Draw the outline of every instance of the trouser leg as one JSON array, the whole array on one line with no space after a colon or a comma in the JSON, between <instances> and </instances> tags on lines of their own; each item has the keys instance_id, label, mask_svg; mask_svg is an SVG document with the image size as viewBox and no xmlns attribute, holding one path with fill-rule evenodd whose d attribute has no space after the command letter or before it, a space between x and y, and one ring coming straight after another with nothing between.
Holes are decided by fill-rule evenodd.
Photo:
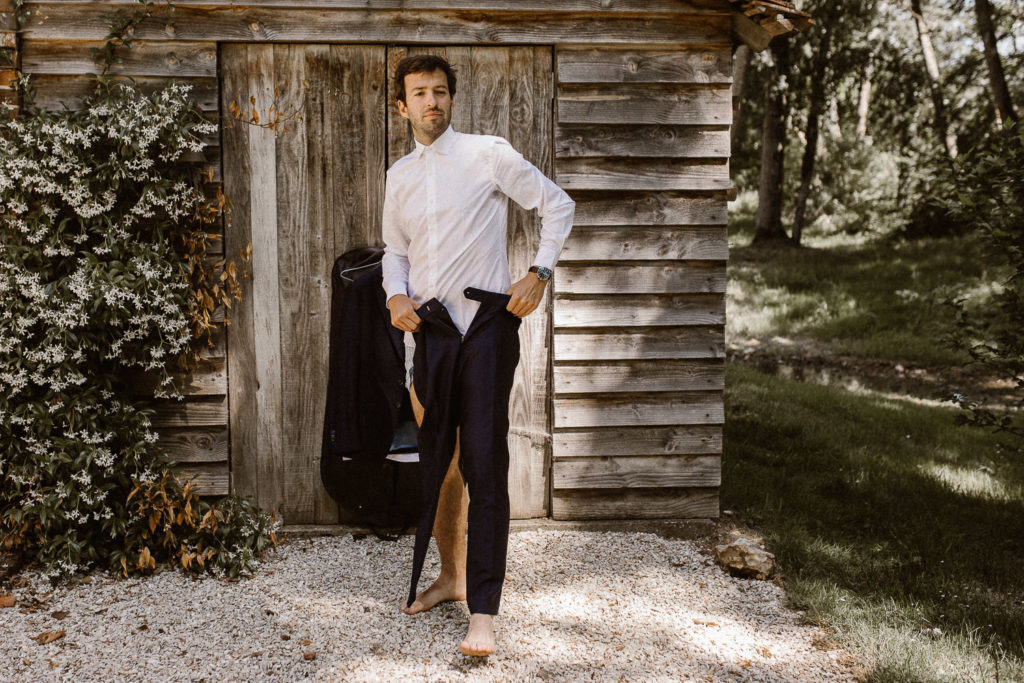
<instances>
[{"instance_id":1,"label":"trouser leg","mask_svg":"<svg viewBox=\"0 0 1024 683\"><path fill-rule=\"evenodd\" d=\"M461 467L469 492L467 559L466 571L468 607L471 613L498 614L506 566L510 511L508 487L509 452L507 443L509 400L519 355L518 320L503 311L486 328L464 344L460 358L458 379Z\"/></svg>"}]
</instances>

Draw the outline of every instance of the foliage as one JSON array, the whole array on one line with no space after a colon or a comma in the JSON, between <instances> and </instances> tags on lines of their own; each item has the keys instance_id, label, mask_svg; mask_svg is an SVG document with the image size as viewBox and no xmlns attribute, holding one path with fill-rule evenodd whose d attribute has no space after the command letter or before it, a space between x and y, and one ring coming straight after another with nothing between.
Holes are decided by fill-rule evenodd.
<instances>
[{"instance_id":1,"label":"foliage","mask_svg":"<svg viewBox=\"0 0 1024 683\"><path fill-rule=\"evenodd\" d=\"M0 542L35 555L53 579L95 564L131 573L151 570L159 560L174 559L190 570L246 571L273 533L275 522L247 503L229 499L211 507L173 477L149 422L154 411L134 397L127 370L147 371L155 396L174 397L173 362L195 353L193 341L212 332L211 311L239 297L237 264L224 258L207 267L208 225L218 220L225 200L205 198L199 171L188 161L204 149L203 137L217 130L190 105L187 86L173 85L149 97L127 83L114 85L101 77L96 92L79 111L32 111L18 119L0 116L0 464Z\"/></svg>"},{"instance_id":2,"label":"foliage","mask_svg":"<svg viewBox=\"0 0 1024 683\"><path fill-rule=\"evenodd\" d=\"M969 310L966 305L970 297L962 296L952 302L958 316L957 332L950 339L955 348L965 348L974 360L995 371L1016 385L1018 406L1024 406L1024 262L1024 126L998 135L957 160L957 193L947 204L951 212L970 224L983 239L991 260L1006 263L1010 272L1001 289L982 306ZM966 409L963 422L1014 435L1017 439L1024 440L1024 420L1002 413L998 414L973 402L968 396L958 396L958 402Z\"/></svg>"},{"instance_id":3,"label":"foliage","mask_svg":"<svg viewBox=\"0 0 1024 683\"><path fill-rule=\"evenodd\" d=\"M1024 461L997 445L987 432L958 429L950 418L956 408L923 404L911 396L863 391L791 381L733 363L726 367L726 412L722 464L722 506L764 535L779 564L789 599L812 620L828 626L864 667L867 681L1024 681L1024 577L1018 569L1024 546Z\"/></svg>"}]
</instances>

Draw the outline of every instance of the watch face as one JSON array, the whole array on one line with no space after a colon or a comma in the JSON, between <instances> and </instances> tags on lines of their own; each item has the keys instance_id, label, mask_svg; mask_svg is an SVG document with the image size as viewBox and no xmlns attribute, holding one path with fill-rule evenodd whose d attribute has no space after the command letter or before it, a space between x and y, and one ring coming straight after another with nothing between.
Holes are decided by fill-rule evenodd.
<instances>
[{"instance_id":1,"label":"watch face","mask_svg":"<svg viewBox=\"0 0 1024 683\"><path fill-rule=\"evenodd\" d=\"M551 278L552 272L549 268L537 266L535 271L538 279L543 280L547 280Z\"/></svg>"}]
</instances>

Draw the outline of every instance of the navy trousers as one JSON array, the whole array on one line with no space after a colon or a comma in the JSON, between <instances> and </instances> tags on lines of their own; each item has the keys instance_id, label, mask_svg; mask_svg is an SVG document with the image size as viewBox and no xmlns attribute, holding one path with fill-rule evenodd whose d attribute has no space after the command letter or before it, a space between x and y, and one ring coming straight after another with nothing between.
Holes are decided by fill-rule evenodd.
<instances>
[{"instance_id":1,"label":"navy trousers","mask_svg":"<svg viewBox=\"0 0 1024 683\"><path fill-rule=\"evenodd\" d=\"M418 439L425 506L417 529L408 606L415 600L419 580L432 533L441 487L453 456L457 428L461 428L459 468L468 487L467 600L470 613L498 614L505 572L510 514L508 487L509 450L507 445L509 400L519 356L518 331L522 320L506 310L509 295L470 289L465 294L482 303L465 335L461 335L444 306L434 298L416 310L423 323L415 334L416 346L413 371L414 387L425 411Z\"/></svg>"}]
</instances>

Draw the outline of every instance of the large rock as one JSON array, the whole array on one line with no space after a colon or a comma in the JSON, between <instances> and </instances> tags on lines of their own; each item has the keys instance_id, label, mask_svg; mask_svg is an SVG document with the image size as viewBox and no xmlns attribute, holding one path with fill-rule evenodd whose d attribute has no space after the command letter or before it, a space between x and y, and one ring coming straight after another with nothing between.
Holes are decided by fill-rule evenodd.
<instances>
[{"instance_id":1,"label":"large rock","mask_svg":"<svg viewBox=\"0 0 1024 683\"><path fill-rule=\"evenodd\" d=\"M733 575L761 579L768 579L774 571L775 565L774 555L768 552L753 540L745 537L739 537L726 544L716 546L715 555L717 562Z\"/></svg>"}]
</instances>

